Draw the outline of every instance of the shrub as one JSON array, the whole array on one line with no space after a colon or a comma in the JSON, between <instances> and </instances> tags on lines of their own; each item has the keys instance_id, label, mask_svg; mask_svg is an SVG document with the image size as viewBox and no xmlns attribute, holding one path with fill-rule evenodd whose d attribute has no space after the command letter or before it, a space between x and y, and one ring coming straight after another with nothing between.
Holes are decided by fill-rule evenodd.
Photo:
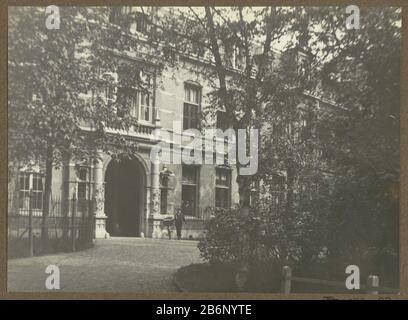
<instances>
[{"instance_id":1,"label":"shrub","mask_svg":"<svg viewBox=\"0 0 408 320\"><path fill-rule=\"evenodd\" d=\"M198 247L203 258L211 263L216 264L220 263L225 264L233 264L237 261L243 258L243 238L242 236L245 223L239 216L239 212L238 208L228 209L214 209L214 215L206 222L205 229L205 235L199 242Z\"/></svg>"},{"instance_id":2,"label":"shrub","mask_svg":"<svg viewBox=\"0 0 408 320\"><path fill-rule=\"evenodd\" d=\"M285 265L289 265L296 270L306 263L303 258L305 249L293 234L297 235L301 234L298 226L295 221L289 221L289 228L282 209L275 206L274 208L251 208L248 215L243 216L240 212L240 208L224 209L215 209L212 218L206 222L206 229L204 238L200 240L198 247L203 258L211 264L215 265L219 264L229 266L236 271L245 264L248 268L248 276L246 290L253 292L260 291L279 292L282 268ZM312 254L314 267L317 262L316 254Z\"/></svg>"},{"instance_id":3,"label":"shrub","mask_svg":"<svg viewBox=\"0 0 408 320\"><path fill-rule=\"evenodd\" d=\"M214 215L206 222L205 229L206 229L204 238L200 240L198 247L203 258L209 262L214 264L219 263L236 265L243 261L250 261L255 264L280 260L282 253L283 244L285 240L283 236L283 229L279 228L280 223L277 223L277 216L268 212L264 213L256 209L251 209L248 215L243 216L240 212L240 207L228 209L214 209Z\"/></svg>"}]
</instances>

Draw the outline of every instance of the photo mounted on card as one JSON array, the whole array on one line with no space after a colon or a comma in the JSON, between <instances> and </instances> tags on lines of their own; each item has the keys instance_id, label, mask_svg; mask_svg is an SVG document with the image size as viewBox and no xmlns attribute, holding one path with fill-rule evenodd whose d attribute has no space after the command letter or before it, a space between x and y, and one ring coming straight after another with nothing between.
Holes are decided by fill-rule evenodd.
<instances>
[{"instance_id":1,"label":"photo mounted on card","mask_svg":"<svg viewBox=\"0 0 408 320\"><path fill-rule=\"evenodd\" d=\"M179 294L212 293L285 294L289 300L295 294L340 294L394 296L400 293L400 229L400 170L400 119L402 59L402 7L393 6L372 7L348 4L329 6L322 1L312 6L166 6L120 6L107 3L90 6L8 6L7 94L8 98L7 292L136 294L164 293L173 298Z\"/></svg>"}]
</instances>

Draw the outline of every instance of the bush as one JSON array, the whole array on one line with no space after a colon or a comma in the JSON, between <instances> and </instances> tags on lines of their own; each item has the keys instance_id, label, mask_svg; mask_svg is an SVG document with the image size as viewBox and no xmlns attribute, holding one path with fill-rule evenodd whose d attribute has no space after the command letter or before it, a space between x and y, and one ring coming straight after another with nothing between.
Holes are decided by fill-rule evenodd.
<instances>
[{"instance_id":1,"label":"bush","mask_svg":"<svg viewBox=\"0 0 408 320\"><path fill-rule=\"evenodd\" d=\"M264 262L275 262L283 257L287 258L288 254L284 253L286 246L285 230L281 228L282 224L276 212L262 211L257 209L251 208L248 215L243 216L240 212L240 207L228 209L214 209L214 213L211 219L206 222L205 229L206 229L204 238L200 240L198 247L203 258L211 263L236 264L243 261L251 261L256 264L261 261Z\"/></svg>"},{"instance_id":2,"label":"bush","mask_svg":"<svg viewBox=\"0 0 408 320\"><path fill-rule=\"evenodd\" d=\"M379 275L383 286L398 287L398 256L392 251L383 250L373 247L351 253L347 245L341 246L341 241L337 242L344 251L338 252L332 252L324 234L328 232L320 220L324 221L317 213L297 212L292 219L285 218L284 211L279 208L267 208L251 209L248 216L241 216L239 208L225 209L213 209L213 217L206 222L206 229L204 238L200 240L198 247L203 258L211 264L217 266L226 266L235 273L244 265L248 267L247 291L262 291L267 290L274 292L278 287L283 265L291 266L294 274L304 277L339 281L345 279L345 270L347 265L359 265L362 279L371 274Z\"/></svg>"},{"instance_id":3,"label":"bush","mask_svg":"<svg viewBox=\"0 0 408 320\"><path fill-rule=\"evenodd\" d=\"M211 219L207 221L205 235L198 245L202 257L212 265L222 265L227 266L235 272L244 265L248 267L248 276L245 290L252 292L279 292L282 268L285 264L290 266L296 271L308 264L303 258L304 249L296 238L287 235L293 233L299 234L299 230L286 229L284 222L281 208L274 208L251 208L248 215L243 216L240 212L240 208L224 209L214 209L214 213ZM316 266L316 254L312 254L313 260L308 261L312 270Z\"/></svg>"},{"instance_id":4,"label":"bush","mask_svg":"<svg viewBox=\"0 0 408 320\"><path fill-rule=\"evenodd\" d=\"M214 209L214 215L206 222L205 229L206 229L204 238L199 241L198 247L203 258L213 264L233 264L243 258L243 230L245 227L245 222L240 219L238 208L228 210L222 209Z\"/></svg>"},{"instance_id":5,"label":"bush","mask_svg":"<svg viewBox=\"0 0 408 320\"><path fill-rule=\"evenodd\" d=\"M239 208L233 208L231 209L214 209L214 213L211 219L207 221L206 228L205 237L199 241L198 247L202 257L212 265L217 266L221 265L226 266L235 274L242 265L247 265L249 270L246 286L246 290L252 292L279 292L281 277L281 271L284 264L291 264L287 261L280 260L282 241L282 235L276 223L271 223L277 216L267 213L261 214L259 210L251 209L248 215L242 215Z\"/></svg>"}]
</instances>

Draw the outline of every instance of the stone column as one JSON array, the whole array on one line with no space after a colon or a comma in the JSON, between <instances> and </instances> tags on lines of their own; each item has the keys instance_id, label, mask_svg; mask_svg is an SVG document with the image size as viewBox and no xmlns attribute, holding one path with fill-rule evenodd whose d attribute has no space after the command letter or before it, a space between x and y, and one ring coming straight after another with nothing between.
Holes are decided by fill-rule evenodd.
<instances>
[{"instance_id":1,"label":"stone column","mask_svg":"<svg viewBox=\"0 0 408 320\"><path fill-rule=\"evenodd\" d=\"M103 174L103 169L102 162L96 158L94 166L94 188L95 210L95 238L109 238L109 234L106 230L106 223L107 217L104 211L104 194L105 188Z\"/></svg>"},{"instance_id":2,"label":"stone column","mask_svg":"<svg viewBox=\"0 0 408 320\"><path fill-rule=\"evenodd\" d=\"M161 220L159 216L160 214L160 181L159 162L152 161L151 166L151 190L150 195L151 205L151 209L150 213L153 219L153 223L152 238L161 238L161 231L160 224Z\"/></svg>"}]
</instances>

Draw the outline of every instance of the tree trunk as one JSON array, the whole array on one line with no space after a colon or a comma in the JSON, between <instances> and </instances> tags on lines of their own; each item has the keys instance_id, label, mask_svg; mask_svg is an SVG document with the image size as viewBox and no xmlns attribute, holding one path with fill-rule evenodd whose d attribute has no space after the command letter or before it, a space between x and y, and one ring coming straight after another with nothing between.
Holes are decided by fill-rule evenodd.
<instances>
[{"instance_id":1,"label":"tree trunk","mask_svg":"<svg viewBox=\"0 0 408 320\"><path fill-rule=\"evenodd\" d=\"M250 190L251 180L249 176L241 175L240 176L238 171L238 175L236 180L238 184L239 196L239 202L241 207L250 207Z\"/></svg>"},{"instance_id":2,"label":"tree trunk","mask_svg":"<svg viewBox=\"0 0 408 320\"><path fill-rule=\"evenodd\" d=\"M288 259L289 245L293 232L293 219L292 221L293 215L293 202L294 176L295 174L292 161L293 160L289 159L287 169L287 178L286 182L287 186L286 197L286 207L283 213L283 224L285 235L285 241L282 250L282 259Z\"/></svg>"},{"instance_id":3,"label":"tree trunk","mask_svg":"<svg viewBox=\"0 0 408 320\"><path fill-rule=\"evenodd\" d=\"M48 238L47 217L48 219L50 209L51 191L52 180L53 158L53 149L51 145L48 145L47 150L46 164L45 171L45 182L43 200L42 224L41 227L41 235L42 243L45 249L47 244Z\"/></svg>"}]
</instances>

